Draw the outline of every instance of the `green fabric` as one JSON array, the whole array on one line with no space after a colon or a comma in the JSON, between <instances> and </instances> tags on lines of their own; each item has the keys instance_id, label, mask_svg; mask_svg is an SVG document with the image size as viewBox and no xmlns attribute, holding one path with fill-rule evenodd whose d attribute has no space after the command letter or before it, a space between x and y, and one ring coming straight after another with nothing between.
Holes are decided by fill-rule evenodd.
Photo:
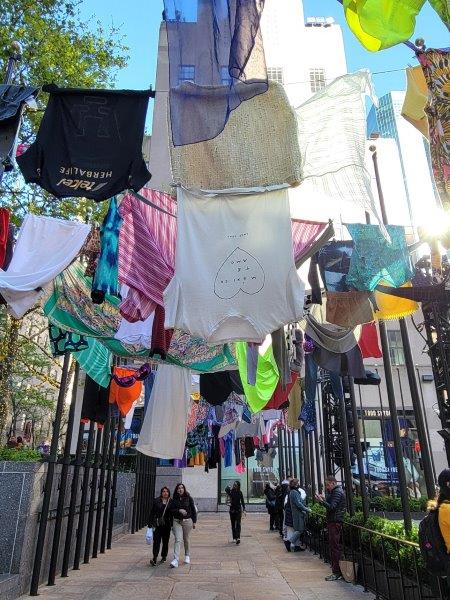
<instances>
[{"instance_id":1,"label":"green fabric","mask_svg":"<svg viewBox=\"0 0 450 600\"><path fill-rule=\"evenodd\" d=\"M450 30L450 0L429 0L430 4L437 13L449 30Z\"/></svg>"},{"instance_id":2,"label":"green fabric","mask_svg":"<svg viewBox=\"0 0 450 600\"><path fill-rule=\"evenodd\" d=\"M257 371L256 376L256 385L252 386L247 383L247 346L246 342L236 342L236 353L239 371L245 395L250 408L253 413L261 411L268 403L272 397L279 380L279 371L273 353L271 344L263 355L258 355Z\"/></svg>"},{"instance_id":3,"label":"green fabric","mask_svg":"<svg viewBox=\"0 0 450 600\"><path fill-rule=\"evenodd\" d=\"M148 355L148 350L140 346L127 345L115 339L114 336L120 325L121 317L119 311L120 298L106 295L104 303L100 305L95 305L90 298L92 279L84 275L84 266L78 261L76 261L54 279L52 292L44 305L44 312L51 323L65 330L97 339L115 355L124 357L141 356Z\"/></svg>"},{"instance_id":4,"label":"green fabric","mask_svg":"<svg viewBox=\"0 0 450 600\"><path fill-rule=\"evenodd\" d=\"M54 279L52 292L44 305L44 311L50 323L64 330L96 339L115 355L125 357L148 356L148 349L141 346L125 344L113 338L122 320L119 311L120 298L106 294L105 301L100 305L93 304L90 296L92 279L84 274L85 267L78 261L75 262ZM208 346L205 341L175 330L166 361L153 358L155 362L174 364L200 372L219 371L235 364L232 348L228 343L221 346Z\"/></svg>"},{"instance_id":5,"label":"green fabric","mask_svg":"<svg viewBox=\"0 0 450 600\"><path fill-rule=\"evenodd\" d=\"M110 384L111 372L112 354L104 345L94 338L87 338L88 344L89 344L87 349L73 353L73 356L83 370L99 385L106 388Z\"/></svg>"},{"instance_id":6,"label":"green fabric","mask_svg":"<svg viewBox=\"0 0 450 600\"><path fill-rule=\"evenodd\" d=\"M351 30L366 49L373 52L388 48L408 40L414 32L415 26L415 20L426 0L343 0L345 16Z\"/></svg>"}]
</instances>

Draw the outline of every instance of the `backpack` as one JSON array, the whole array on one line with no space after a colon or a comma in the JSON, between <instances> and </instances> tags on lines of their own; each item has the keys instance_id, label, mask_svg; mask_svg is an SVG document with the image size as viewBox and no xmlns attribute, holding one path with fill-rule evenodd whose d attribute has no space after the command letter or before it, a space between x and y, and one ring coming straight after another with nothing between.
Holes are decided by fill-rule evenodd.
<instances>
[{"instance_id":1,"label":"backpack","mask_svg":"<svg viewBox=\"0 0 450 600\"><path fill-rule=\"evenodd\" d=\"M420 523L419 528L419 541L420 551L427 570L434 575L446 575L448 558L446 547L439 525L439 509L434 509L429 512Z\"/></svg>"}]
</instances>

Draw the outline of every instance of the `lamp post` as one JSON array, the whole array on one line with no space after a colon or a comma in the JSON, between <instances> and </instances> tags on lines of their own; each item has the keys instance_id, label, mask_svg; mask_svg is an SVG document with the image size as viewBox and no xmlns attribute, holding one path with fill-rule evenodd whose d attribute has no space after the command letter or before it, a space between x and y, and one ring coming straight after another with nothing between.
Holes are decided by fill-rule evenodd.
<instances>
[{"instance_id":1,"label":"lamp post","mask_svg":"<svg viewBox=\"0 0 450 600\"><path fill-rule=\"evenodd\" d=\"M382 349L386 386L391 419L392 423L392 434L401 500L405 530L411 532L412 524L411 515L402 450L397 409L392 373L392 367L390 357L388 339L386 325L384 321L380 320L379 325L380 338ZM368 148L372 154L372 157L381 212L383 222L386 226L388 222L377 159L377 155L376 146L372 145ZM409 337L407 342L409 345Z\"/></svg>"}]
</instances>

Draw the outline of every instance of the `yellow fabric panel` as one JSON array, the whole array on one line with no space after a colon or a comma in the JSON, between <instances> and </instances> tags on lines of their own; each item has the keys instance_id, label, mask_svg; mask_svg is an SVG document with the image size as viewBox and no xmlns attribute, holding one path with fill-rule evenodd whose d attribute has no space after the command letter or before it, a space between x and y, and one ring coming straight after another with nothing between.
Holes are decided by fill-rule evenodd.
<instances>
[{"instance_id":1,"label":"yellow fabric panel","mask_svg":"<svg viewBox=\"0 0 450 600\"><path fill-rule=\"evenodd\" d=\"M375 300L379 310L374 312L374 318L377 320L389 320L409 316L418 310L419 307L417 302L407 299L400 298L395 296L379 292L375 290ZM411 282L408 282L400 287L412 287ZM381 281L380 284L387 287L391 287L385 281Z\"/></svg>"},{"instance_id":2,"label":"yellow fabric panel","mask_svg":"<svg viewBox=\"0 0 450 600\"><path fill-rule=\"evenodd\" d=\"M406 68L407 84L407 89L402 110L402 116L418 129L428 140L429 138L429 129L428 118L424 110L427 103L428 95L428 89L421 65L416 65L418 66Z\"/></svg>"}]
</instances>

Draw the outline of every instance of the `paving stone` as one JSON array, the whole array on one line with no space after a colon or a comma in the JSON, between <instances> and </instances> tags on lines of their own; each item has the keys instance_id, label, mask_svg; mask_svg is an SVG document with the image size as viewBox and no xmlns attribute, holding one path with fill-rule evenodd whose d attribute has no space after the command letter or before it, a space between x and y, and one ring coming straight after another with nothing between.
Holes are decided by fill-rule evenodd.
<instances>
[{"instance_id":1,"label":"paving stone","mask_svg":"<svg viewBox=\"0 0 450 600\"><path fill-rule=\"evenodd\" d=\"M229 518L226 513L200 514L198 526L192 537L191 565L181 563L179 569L171 569L168 562L154 568L150 566L151 550L145 543L142 534L126 535L115 542L113 548L76 571L71 571L68 579L57 579L56 585L50 588L42 586L39 591L41 600L145 600L265 600L331 600L372 600L374 595L364 593L361 587L348 584L342 581L328 582L323 580L330 572L330 568L316 555L308 551L300 553L287 553L279 535L268 531L267 514L250 513L243 522L242 543L238 546L230 543Z\"/></svg>"}]
</instances>

